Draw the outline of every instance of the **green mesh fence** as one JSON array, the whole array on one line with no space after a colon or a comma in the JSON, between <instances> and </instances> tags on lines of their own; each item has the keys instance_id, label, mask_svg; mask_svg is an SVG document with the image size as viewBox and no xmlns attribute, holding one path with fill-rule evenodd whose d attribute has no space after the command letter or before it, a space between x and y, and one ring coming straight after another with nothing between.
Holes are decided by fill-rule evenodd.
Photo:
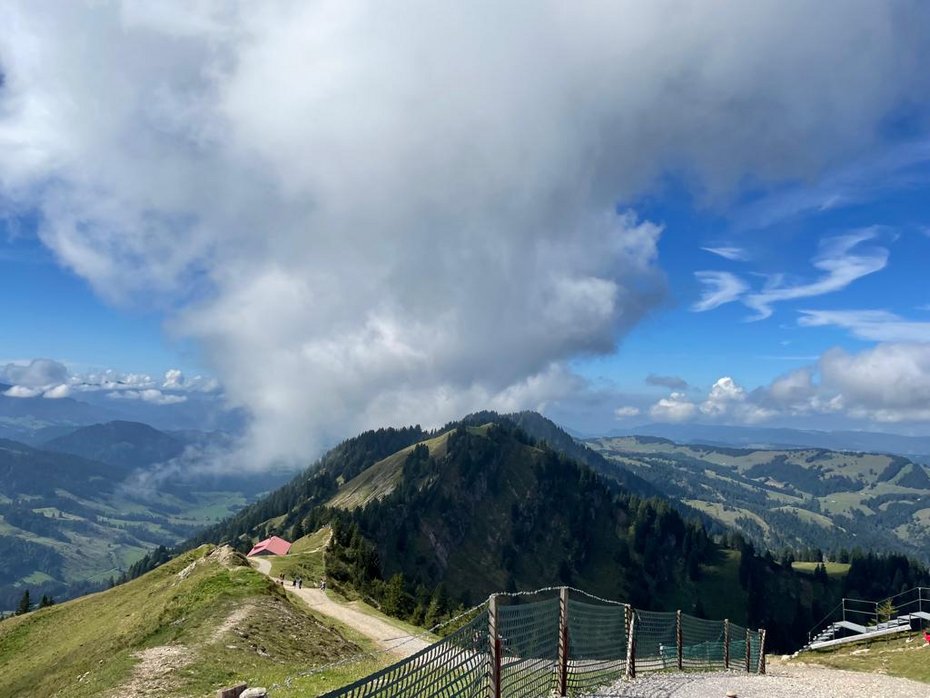
<instances>
[{"instance_id":1,"label":"green mesh fence","mask_svg":"<svg viewBox=\"0 0 930 698\"><path fill-rule=\"evenodd\" d=\"M695 618L683 613L681 617L682 668L687 669L716 670L725 668L724 623L720 621L715 621Z\"/></svg>"},{"instance_id":2,"label":"green mesh fence","mask_svg":"<svg viewBox=\"0 0 930 698\"><path fill-rule=\"evenodd\" d=\"M488 691L489 648L487 615L483 613L454 633L408 658L347 686L325 694L325 698L355 698L372 697L395 698L486 698Z\"/></svg>"},{"instance_id":3,"label":"green mesh fence","mask_svg":"<svg viewBox=\"0 0 930 698\"><path fill-rule=\"evenodd\" d=\"M501 665L501 695L516 698L530 697L535 698L550 694L555 687L559 637L560 615L558 597L534 603L508 606L499 606L497 626L502 648Z\"/></svg>"},{"instance_id":4,"label":"green mesh fence","mask_svg":"<svg viewBox=\"0 0 930 698\"><path fill-rule=\"evenodd\" d=\"M635 610L634 640L635 644L635 672L661 670L677 667L676 622L676 612L658 612Z\"/></svg>"},{"instance_id":5,"label":"green mesh fence","mask_svg":"<svg viewBox=\"0 0 930 698\"><path fill-rule=\"evenodd\" d=\"M568 670L567 688L571 694L605 685L623 676L626 669L627 641L626 622L626 607L621 605L596 605L571 599L569 606L568 621Z\"/></svg>"},{"instance_id":6,"label":"green mesh fence","mask_svg":"<svg viewBox=\"0 0 930 698\"><path fill-rule=\"evenodd\" d=\"M485 611L451 635L416 654L348 686L326 694L323 698L538 698L558 692L564 670L566 695L575 695L613 683L631 669L638 673L668 670L682 670L722 670L728 667L731 671L762 671L762 634L731 623L727 632L725 622L700 619L684 614L638 610L586 595L583 602L576 595L568 599L566 628L561 628L560 599L556 597L530 603L522 602L534 594L519 594L517 598L498 596L496 627L500 656L499 689L493 688L494 669L488 615ZM633 620L634 665L627 668L628 646L627 612ZM560 635L564 630L567 641L567 652L560 654Z\"/></svg>"},{"instance_id":7,"label":"green mesh fence","mask_svg":"<svg viewBox=\"0 0 930 698\"><path fill-rule=\"evenodd\" d=\"M738 625L731 623L729 631L730 642L729 655L729 668L737 670L745 670L746 662L746 645L747 629Z\"/></svg>"},{"instance_id":8,"label":"green mesh fence","mask_svg":"<svg viewBox=\"0 0 930 698\"><path fill-rule=\"evenodd\" d=\"M749 670L754 673L759 671L760 663L761 637L760 633L755 631L750 631L749 635L750 655L750 666Z\"/></svg>"}]
</instances>

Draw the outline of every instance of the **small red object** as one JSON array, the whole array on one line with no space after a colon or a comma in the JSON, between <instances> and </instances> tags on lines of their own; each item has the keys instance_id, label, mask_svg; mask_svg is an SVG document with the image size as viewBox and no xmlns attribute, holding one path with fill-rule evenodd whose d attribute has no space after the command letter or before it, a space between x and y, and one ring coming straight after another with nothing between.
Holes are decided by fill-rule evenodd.
<instances>
[{"instance_id":1,"label":"small red object","mask_svg":"<svg viewBox=\"0 0 930 698\"><path fill-rule=\"evenodd\" d=\"M926 631L924 633L925 640L930 644L930 632Z\"/></svg>"}]
</instances>

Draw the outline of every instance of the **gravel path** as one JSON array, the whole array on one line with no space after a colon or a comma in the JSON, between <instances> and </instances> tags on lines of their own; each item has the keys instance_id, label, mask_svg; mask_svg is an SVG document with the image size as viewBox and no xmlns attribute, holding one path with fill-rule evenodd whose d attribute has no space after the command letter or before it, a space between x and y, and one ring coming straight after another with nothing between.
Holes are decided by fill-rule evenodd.
<instances>
[{"instance_id":1,"label":"gravel path","mask_svg":"<svg viewBox=\"0 0 930 698\"><path fill-rule=\"evenodd\" d=\"M389 650L398 657L407 657L425 648L430 644L427 640L407 634L402 630L349 604L336 603L323 591L314 587L306 587L298 589L288 584L284 586L287 592L296 595L315 611L339 621L351 627L372 640L383 649ZM271 569L270 561L259 558L251 558L258 570L267 576Z\"/></svg>"},{"instance_id":2,"label":"gravel path","mask_svg":"<svg viewBox=\"0 0 930 698\"><path fill-rule=\"evenodd\" d=\"M620 681L610 688L587 694L591 698L724 698L730 691L740 698L913 698L930 694L930 687L926 684L877 674L843 671L797 663L769 666L767 676L749 675L733 672L670 674L654 674L641 676L632 681Z\"/></svg>"}]
</instances>

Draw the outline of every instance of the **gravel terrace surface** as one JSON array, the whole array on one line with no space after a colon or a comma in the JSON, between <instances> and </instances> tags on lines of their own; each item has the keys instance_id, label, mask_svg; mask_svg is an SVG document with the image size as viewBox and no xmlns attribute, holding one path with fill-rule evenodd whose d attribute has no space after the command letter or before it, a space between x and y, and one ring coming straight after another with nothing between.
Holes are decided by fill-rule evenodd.
<instances>
[{"instance_id":1,"label":"gravel terrace surface","mask_svg":"<svg viewBox=\"0 0 930 698\"><path fill-rule=\"evenodd\" d=\"M913 698L930 694L930 685L918 682L876 674L844 671L798 663L770 666L766 675L749 675L733 672L666 674L643 675L631 681L619 681L612 687L588 694L589 698L724 698L730 691L740 698Z\"/></svg>"}]
</instances>

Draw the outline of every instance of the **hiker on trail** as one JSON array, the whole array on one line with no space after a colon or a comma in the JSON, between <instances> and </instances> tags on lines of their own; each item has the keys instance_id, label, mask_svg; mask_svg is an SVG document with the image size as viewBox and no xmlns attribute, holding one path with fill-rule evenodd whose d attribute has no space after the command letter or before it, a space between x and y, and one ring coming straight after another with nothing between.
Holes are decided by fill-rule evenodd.
<instances>
[{"instance_id":1,"label":"hiker on trail","mask_svg":"<svg viewBox=\"0 0 930 698\"><path fill-rule=\"evenodd\" d=\"M303 578L299 577L297 579L297 588L300 589L302 588L302 579Z\"/></svg>"},{"instance_id":2,"label":"hiker on trail","mask_svg":"<svg viewBox=\"0 0 930 698\"><path fill-rule=\"evenodd\" d=\"M296 587L297 585L297 578L295 577L292 581L292 587Z\"/></svg>"},{"instance_id":3,"label":"hiker on trail","mask_svg":"<svg viewBox=\"0 0 930 698\"><path fill-rule=\"evenodd\" d=\"M326 587L326 582L324 577L321 581L320 585L320 589L325 591Z\"/></svg>"}]
</instances>

